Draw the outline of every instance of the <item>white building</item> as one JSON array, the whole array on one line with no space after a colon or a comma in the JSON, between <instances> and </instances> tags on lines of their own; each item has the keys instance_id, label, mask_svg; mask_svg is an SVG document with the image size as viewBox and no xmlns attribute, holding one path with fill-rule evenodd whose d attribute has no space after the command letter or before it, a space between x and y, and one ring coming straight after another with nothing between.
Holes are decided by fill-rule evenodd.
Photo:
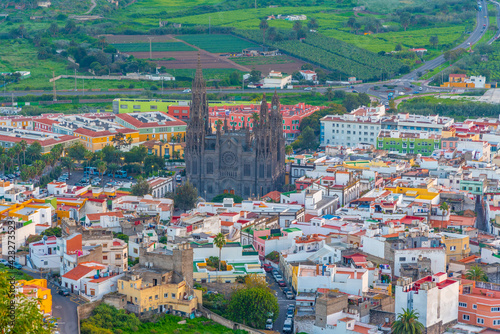
<instances>
[{"instance_id":1,"label":"white building","mask_svg":"<svg viewBox=\"0 0 500 334\"><path fill-rule=\"evenodd\" d=\"M97 213L87 214L85 217L85 227L102 228L111 230L114 232L121 232L122 228L120 224L123 221L124 217L123 213L118 211L110 211L112 212Z\"/></svg>"},{"instance_id":2,"label":"white building","mask_svg":"<svg viewBox=\"0 0 500 334\"><path fill-rule=\"evenodd\" d=\"M292 75L284 76L281 72L271 71L268 76L263 79L263 84L262 88L271 88L282 89L286 87L287 85L291 84L292 79Z\"/></svg>"},{"instance_id":3,"label":"white building","mask_svg":"<svg viewBox=\"0 0 500 334\"><path fill-rule=\"evenodd\" d=\"M30 235L36 235L36 223L33 222L24 224L24 221L13 221L13 224L9 224L9 220L5 220L0 223L0 231L2 243L2 255L6 256L9 255L9 248L12 252L12 247L16 250L23 246L27 240ZM15 227L14 231L11 230Z\"/></svg>"},{"instance_id":4,"label":"white building","mask_svg":"<svg viewBox=\"0 0 500 334\"><path fill-rule=\"evenodd\" d=\"M446 272L446 251L444 247L423 247L419 248L411 248L398 250L394 250L394 276L400 276L400 270L403 264L417 264L419 257L425 258L426 257L431 260L431 269L433 274L440 272Z\"/></svg>"},{"instance_id":5,"label":"white building","mask_svg":"<svg viewBox=\"0 0 500 334\"><path fill-rule=\"evenodd\" d=\"M307 70L300 70L299 72L306 81L317 81L317 74L315 71Z\"/></svg>"},{"instance_id":6,"label":"white building","mask_svg":"<svg viewBox=\"0 0 500 334\"><path fill-rule=\"evenodd\" d=\"M385 119L382 122L382 130L398 130L408 132L417 132L424 131L435 134L441 134L443 128L450 127L454 122L453 118L436 115L420 115L404 113L400 113Z\"/></svg>"},{"instance_id":7,"label":"white building","mask_svg":"<svg viewBox=\"0 0 500 334\"><path fill-rule=\"evenodd\" d=\"M174 190L174 184L173 177L154 177L152 178L146 179L149 184L151 192L154 198L160 198L164 197L166 193L173 192Z\"/></svg>"},{"instance_id":8,"label":"white building","mask_svg":"<svg viewBox=\"0 0 500 334\"><path fill-rule=\"evenodd\" d=\"M396 317L403 312L403 309L415 310L419 313L419 317L418 321L424 325L427 329L441 323L442 329L438 329L432 332L444 332L444 326L449 323L457 320L458 314L459 282L447 278L446 273L442 272L426 277L414 282L409 278L401 277L397 282L395 293L395 307Z\"/></svg>"},{"instance_id":9,"label":"white building","mask_svg":"<svg viewBox=\"0 0 500 334\"><path fill-rule=\"evenodd\" d=\"M134 236L129 236L128 248L129 256L135 259L140 256L140 249L143 247L149 252L153 251L158 245L158 241L159 241L157 233L154 229L147 229L149 230L144 230L138 233Z\"/></svg>"},{"instance_id":10,"label":"white building","mask_svg":"<svg viewBox=\"0 0 500 334\"><path fill-rule=\"evenodd\" d=\"M358 269L339 267L335 265L318 265L314 266L308 265L299 265L297 276L297 281L296 292L316 292L318 288L331 289L337 289L341 292L358 296L362 296L364 292L368 292L369 288L369 274L367 269Z\"/></svg>"},{"instance_id":11,"label":"white building","mask_svg":"<svg viewBox=\"0 0 500 334\"><path fill-rule=\"evenodd\" d=\"M470 82L475 84L475 88L485 88L486 81L486 77L482 76L472 76L469 78Z\"/></svg>"},{"instance_id":12,"label":"white building","mask_svg":"<svg viewBox=\"0 0 500 334\"><path fill-rule=\"evenodd\" d=\"M167 221L171 218L173 210L174 204L172 199L164 198L154 198L148 194L143 197L133 196L123 196L118 198L112 202L112 210L116 210L119 209L129 211L134 211L140 213L151 215L159 215L160 220Z\"/></svg>"},{"instance_id":13,"label":"white building","mask_svg":"<svg viewBox=\"0 0 500 334\"><path fill-rule=\"evenodd\" d=\"M374 108L362 107L352 111L348 114L340 115L330 115L323 117L320 121L321 125L320 146L333 145L339 146L354 147L360 144L367 144L376 145L376 140L381 127L382 116L385 116L385 106L380 105Z\"/></svg>"},{"instance_id":14,"label":"white building","mask_svg":"<svg viewBox=\"0 0 500 334\"><path fill-rule=\"evenodd\" d=\"M34 242L29 244L29 256L33 269L37 269L41 268L46 269L55 269L59 270L61 258L57 253L57 237L53 236L48 237L44 236L41 241ZM28 261L28 265L31 263Z\"/></svg>"},{"instance_id":15,"label":"white building","mask_svg":"<svg viewBox=\"0 0 500 334\"><path fill-rule=\"evenodd\" d=\"M166 232L169 241L175 241L176 238L187 237L194 234L203 233L211 234L215 235L221 231L221 221L219 216L212 216L205 214L195 213L197 214L190 215L186 217L181 217L178 221L173 224L169 225Z\"/></svg>"}]
</instances>

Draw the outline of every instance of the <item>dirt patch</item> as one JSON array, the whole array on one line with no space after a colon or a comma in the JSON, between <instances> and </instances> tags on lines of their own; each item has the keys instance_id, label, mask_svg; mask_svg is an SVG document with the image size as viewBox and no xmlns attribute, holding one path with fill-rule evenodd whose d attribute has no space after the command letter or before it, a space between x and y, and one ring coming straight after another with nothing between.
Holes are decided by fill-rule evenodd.
<instances>
[{"instance_id":1,"label":"dirt patch","mask_svg":"<svg viewBox=\"0 0 500 334\"><path fill-rule=\"evenodd\" d=\"M244 284L236 283L202 283L201 286L207 288L207 291L216 291L219 293L224 294L224 295L226 299L230 299L231 296L234 291L245 287L245 285Z\"/></svg>"},{"instance_id":2,"label":"dirt patch","mask_svg":"<svg viewBox=\"0 0 500 334\"><path fill-rule=\"evenodd\" d=\"M113 35L101 35L105 37L107 42L111 44L120 43L149 43L148 37L153 37L152 42L172 42L181 41L174 38L170 35Z\"/></svg>"},{"instance_id":3,"label":"dirt patch","mask_svg":"<svg viewBox=\"0 0 500 334\"><path fill-rule=\"evenodd\" d=\"M194 69L197 67L198 57L198 51L185 51L181 52L152 52L153 58L175 58L175 60L165 61L154 61L160 66L164 66L169 69ZM200 54L201 68L233 68L241 70L241 66L228 61L214 54L203 52ZM144 59L149 59L149 52L133 52L128 54L130 54L137 58Z\"/></svg>"}]
</instances>

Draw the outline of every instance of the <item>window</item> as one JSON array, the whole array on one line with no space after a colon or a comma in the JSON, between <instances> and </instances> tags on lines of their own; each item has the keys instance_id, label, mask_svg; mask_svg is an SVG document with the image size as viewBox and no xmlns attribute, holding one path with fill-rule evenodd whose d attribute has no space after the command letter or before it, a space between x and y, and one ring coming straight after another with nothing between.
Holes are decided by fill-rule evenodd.
<instances>
[{"instance_id":1,"label":"window","mask_svg":"<svg viewBox=\"0 0 500 334\"><path fill-rule=\"evenodd\" d=\"M164 293L164 298L168 298L168 293Z\"/></svg>"},{"instance_id":2,"label":"window","mask_svg":"<svg viewBox=\"0 0 500 334\"><path fill-rule=\"evenodd\" d=\"M473 309L477 309L477 305L475 304L473 304Z\"/></svg>"},{"instance_id":3,"label":"window","mask_svg":"<svg viewBox=\"0 0 500 334\"><path fill-rule=\"evenodd\" d=\"M128 105L120 105L120 108L123 109L128 109Z\"/></svg>"},{"instance_id":4,"label":"window","mask_svg":"<svg viewBox=\"0 0 500 334\"><path fill-rule=\"evenodd\" d=\"M207 174L213 174L213 162L207 162L206 164Z\"/></svg>"},{"instance_id":5,"label":"window","mask_svg":"<svg viewBox=\"0 0 500 334\"><path fill-rule=\"evenodd\" d=\"M466 308L467 307L467 303L459 302L459 307Z\"/></svg>"},{"instance_id":6,"label":"window","mask_svg":"<svg viewBox=\"0 0 500 334\"><path fill-rule=\"evenodd\" d=\"M171 294L172 299L175 299L176 298L176 294L174 293Z\"/></svg>"},{"instance_id":7,"label":"window","mask_svg":"<svg viewBox=\"0 0 500 334\"><path fill-rule=\"evenodd\" d=\"M152 301L152 296L149 296L149 301Z\"/></svg>"},{"instance_id":8,"label":"window","mask_svg":"<svg viewBox=\"0 0 500 334\"><path fill-rule=\"evenodd\" d=\"M133 105L133 109L141 109L141 106L139 105Z\"/></svg>"},{"instance_id":9,"label":"window","mask_svg":"<svg viewBox=\"0 0 500 334\"><path fill-rule=\"evenodd\" d=\"M401 257L400 256L399 261L403 262L407 260L406 259L405 257Z\"/></svg>"},{"instance_id":10,"label":"window","mask_svg":"<svg viewBox=\"0 0 500 334\"><path fill-rule=\"evenodd\" d=\"M157 105L151 105L150 108L152 110L157 110Z\"/></svg>"},{"instance_id":11,"label":"window","mask_svg":"<svg viewBox=\"0 0 500 334\"><path fill-rule=\"evenodd\" d=\"M500 307L492 307L491 310L491 312L500 312Z\"/></svg>"},{"instance_id":12,"label":"window","mask_svg":"<svg viewBox=\"0 0 500 334\"><path fill-rule=\"evenodd\" d=\"M470 320L470 316L466 314L463 315L463 320L467 320L466 321Z\"/></svg>"},{"instance_id":13,"label":"window","mask_svg":"<svg viewBox=\"0 0 500 334\"><path fill-rule=\"evenodd\" d=\"M159 296L157 295L155 295L155 300L158 300L159 298Z\"/></svg>"},{"instance_id":14,"label":"window","mask_svg":"<svg viewBox=\"0 0 500 334\"><path fill-rule=\"evenodd\" d=\"M493 325L500 325L500 319L496 319L498 320L493 320Z\"/></svg>"},{"instance_id":15,"label":"window","mask_svg":"<svg viewBox=\"0 0 500 334\"><path fill-rule=\"evenodd\" d=\"M480 324L484 324L484 319L482 318L477 318L477 323Z\"/></svg>"},{"instance_id":16,"label":"window","mask_svg":"<svg viewBox=\"0 0 500 334\"><path fill-rule=\"evenodd\" d=\"M107 260L109 258L107 256L103 255L103 260Z\"/></svg>"},{"instance_id":17,"label":"window","mask_svg":"<svg viewBox=\"0 0 500 334\"><path fill-rule=\"evenodd\" d=\"M456 250L456 246L450 246L450 251L455 251Z\"/></svg>"},{"instance_id":18,"label":"window","mask_svg":"<svg viewBox=\"0 0 500 334\"><path fill-rule=\"evenodd\" d=\"M250 164L244 164L244 176L250 176L251 174L251 169Z\"/></svg>"}]
</instances>

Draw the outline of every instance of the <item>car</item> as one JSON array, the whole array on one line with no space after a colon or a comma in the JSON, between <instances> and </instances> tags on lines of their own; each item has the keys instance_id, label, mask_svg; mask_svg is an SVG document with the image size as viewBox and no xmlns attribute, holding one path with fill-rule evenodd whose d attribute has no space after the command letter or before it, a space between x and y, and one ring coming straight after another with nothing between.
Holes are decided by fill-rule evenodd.
<instances>
[{"instance_id":1,"label":"car","mask_svg":"<svg viewBox=\"0 0 500 334\"><path fill-rule=\"evenodd\" d=\"M419 91L414 91L413 94L419 94L421 92Z\"/></svg>"},{"instance_id":2,"label":"car","mask_svg":"<svg viewBox=\"0 0 500 334\"><path fill-rule=\"evenodd\" d=\"M278 285L281 287L286 287L286 282L283 280L278 280Z\"/></svg>"},{"instance_id":3,"label":"car","mask_svg":"<svg viewBox=\"0 0 500 334\"><path fill-rule=\"evenodd\" d=\"M360 93L356 90L352 90L352 93Z\"/></svg>"},{"instance_id":4,"label":"car","mask_svg":"<svg viewBox=\"0 0 500 334\"><path fill-rule=\"evenodd\" d=\"M69 296L70 294L69 290L67 289L60 289L58 293L59 293L59 295L65 296Z\"/></svg>"},{"instance_id":5,"label":"car","mask_svg":"<svg viewBox=\"0 0 500 334\"><path fill-rule=\"evenodd\" d=\"M312 89L312 87L308 87L304 88L304 91L311 91Z\"/></svg>"},{"instance_id":6,"label":"car","mask_svg":"<svg viewBox=\"0 0 500 334\"><path fill-rule=\"evenodd\" d=\"M274 275L278 275L279 274L278 270L274 269L272 271L273 276Z\"/></svg>"},{"instance_id":7,"label":"car","mask_svg":"<svg viewBox=\"0 0 500 334\"><path fill-rule=\"evenodd\" d=\"M16 261L15 261L12 263L9 262L8 265L10 265L16 269L21 269L24 267Z\"/></svg>"},{"instance_id":8,"label":"car","mask_svg":"<svg viewBox=\"0 0 500 334\"><path fill-rule=\"evenodd\" d=\"M279 274L278 274L274 276L274 278L278 283L281 279L282 281L282 276Z\"/></svg>"},{"instance_id":9,"label":"car","mask_svg":"<svg viewBox=\"0 0 500 334\"><path fill-rule=\"evenodd\" d=\"M291 290L287 287L286 287L282 290L285 295L286 295L287 292Z\"/></svg>"},{"instance_id":10,"label":"car","mask_svg":"<svg viewBox=\"0 0 500 334\"><path fill-rule=\"evenodd\" d=\"M399 94L400 96L406 94L403 92L399 92Z\"/></svg>"},{"instance_id":11,"label":"car","mask_svg":"<svg viewBox=\"0 0 500 334\"><path fill-rule=\"evenodd\" d=\"M294 309L296 308L295 304L288 304L287 310L288 309L296 310Z\"/></svg>"},{"instance_id":12,"label":"car","mask_svg":"<svg viewBox=\"0 0 500 334\"><path fill-rule=\"evenodd\" d=\"M272 319L267 319L266 324L266 330L272 330L273 326L273 322Z\"/></svg>"},{"instance_id":13,"label":"car","mask_svg":"<svg viewBox=\"0 0 500 334\"><path fill-rule=\"evenodd\" d=\"M419 87L419 90L422 91L424 89L421 87Z\"/></svg>"},{"instance_id":14,"label":"car","mask_svg":"<svg viewBox=\"0 0 500 334\"><path fill-rule=\"evenodd\" d=\"M187 88L189 89L185 89L181 92L186 93L190 93L191 91L191 89Z\"/></svg>"},{"instance_id":15,"label":"car","mask_svg":"<svg viewBox=\"0 0 500 334\"><path fill-rule=\"evenodd\" d=\"M415 86L412 84L410 84L409 87L413 88Z\"/></svg>"},{"instance_id":16,"label":"car","mask_svg":"<svg viewBox=\"0 0 500 334\"><path fill-rule=\"evenodd\" d=\"M389 106L389 102L387 100L385 103L386 106Z\"/></svg>"},{"instance_id":17,"label":"car","mask_svg":"<svg viewBox=\"0 0 500 334\"><path fill-rule=\"evenodd\" d=\"M289 308L288 310L287 308L287 317L293 317L295 312L295 309L293 309Z\"/></svg>"},{"instance_id":18,"label":"car","mask_svg":"<svg viewBox=\"0 0 500 334\"><path fill-rule=\"evenodd\" d=\"M264 263L263 268L266 272L271 272L272 270L272 266L269 264L265 264Z\"/></svg>"},{"instance_id":19,"label":"car","mask_svg":"<svg viewBox=\"0 0 500 334\"><path fill-rule=\"evenodd\" d=\"M292 319L286 319L283 326L283 333L292 333L293 327L292 329L293 324L292 323Z\"/></svg>"},{"instance_id":20,"label":"car","mask_svg":"<svg viewBox=\"0 0 500 334\"><path fill-rule=\"evenodd\" d=\"M182 180L182 176L179 174L177 174L176 177L176 182L181 182Z\"/></svg>"},{"instance_id":21,"label":"car","mask_svg":"<svg viewBox=\"0 0 500 334\"><path fill-rule=\"evenodd\" d=\"M290 291L289 290L286 294L286 298L292 300L290 299L294 299L294 294Z\"/></svg>"},{"instance_id":22,"label":"car","mask_svg":"<svg viewBox=\"0 0 500 334\"><path fill-rule=\"evenodd\" d=\"M0 259L0 264L7 266L9 262L8 261L4 259Z\"/></svg>"}]
</instances>

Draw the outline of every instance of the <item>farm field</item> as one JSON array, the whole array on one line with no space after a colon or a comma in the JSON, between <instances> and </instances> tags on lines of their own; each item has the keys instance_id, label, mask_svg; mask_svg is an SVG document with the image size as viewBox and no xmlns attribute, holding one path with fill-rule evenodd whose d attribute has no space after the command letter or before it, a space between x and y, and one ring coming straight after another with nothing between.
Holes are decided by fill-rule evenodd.
<instances>
[{"instance_id":1,"label":"farm field","mask_svg":"<svg viewBox=\"0 0 500 334\"><path fill-rule=\"evenodd\" d=\"M258 47L258 45L244 40L232 35L218 35L215 34L211 35L180 35L175 38L180 39L188 43L212 53L225 53L240 52L244 49L252 47Z\"/></svg>"},{"instance_id":2,"label":"farm field","mask_svg":"<svg viewBox=\"0 0 500 334\"><path fill-rule=\"evenodd\" d=\"M167 42L165 43L151 43L151 50L154 52L163 52L186 51L194 51L194 48L181 42ZM116 49L122 52L128 52L126 53L135 52L148 52L149 54L150 48L150 43L115 43L117 44L112 44Z\"/></svg>"},{"instance_id":3,"label":"farm field","mask_svg":"<svg viewBox=\"0 0 500 334\"><path fill-rule=\"evenodd\" d=\"M106 35L105 37L107 42L111 44L140 43L149 43L148 37L154 37L153 42L157 43L162 42L179 42L170 35L157 35L153 36L149 35Z\"/></svg>"}]
</instances>

